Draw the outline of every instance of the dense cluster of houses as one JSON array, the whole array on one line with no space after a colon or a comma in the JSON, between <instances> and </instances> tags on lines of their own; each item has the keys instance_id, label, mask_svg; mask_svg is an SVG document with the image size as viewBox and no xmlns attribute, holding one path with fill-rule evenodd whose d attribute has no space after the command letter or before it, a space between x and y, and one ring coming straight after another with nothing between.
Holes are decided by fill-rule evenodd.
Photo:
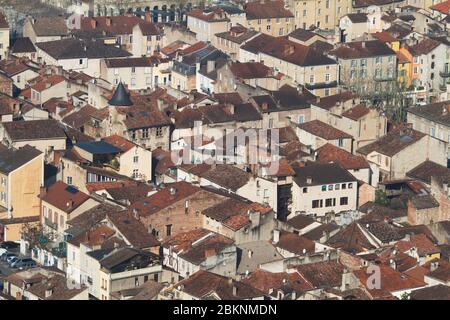
<instances>
[{"instance_id":1,"label":"dense cluster of houses","mask_svg":"<svg viewBox=\"0 0 450 320\"><path fill-rule=\"evenodd\" d=\"M107 16L67 12L80 21L71 28L64 16L26 17L21 37L12 38L11 20L0 14L0 241L20 243L20 255L32 257L38 267L15 270L4 276L0 299L37 300L111 300L234 299L238 300L401 299L450 299L450 1L428 0L255 0L189 8L177 21L160 20L152 9Z\"/></svg>"}]
</instances>

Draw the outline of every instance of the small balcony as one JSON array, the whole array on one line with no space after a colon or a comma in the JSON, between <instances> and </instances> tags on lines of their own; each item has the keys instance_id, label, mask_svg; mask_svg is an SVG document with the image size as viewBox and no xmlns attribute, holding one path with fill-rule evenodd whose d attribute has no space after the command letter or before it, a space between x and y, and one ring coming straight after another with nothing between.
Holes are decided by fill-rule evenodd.
<instances>
[{"instance_id":1,"label":"small balcony","mask_svg":"<svg viewBox=\"0 0 450 320\"><path fill-rule=\"evenodd\" d=\"M439 90L445 92L447 91L447 84L440 84L439 86Z\"/></svg>"},{"instance_id":2,"label":"small balcony","mask_svg":"<svg viewBox=\"0 0 450 320\"><path fill-rule=\"evenodd\" d=\"M309 83L305 84L305 87L309 90L324 89L337 87L337 81L329 81L331 82L327 82L315 83L313 84Z\"/></svg>"},{"instance_id":3,"label":"small balcony","mask_svg":"<svg viewBox=\"0 0 450 320\"><path fill-rule=\"evenodd\" d=\"M45 218L45 225L55 230L59 229L58 228L58 225L47 218Z\"/></svg>"},{"instance_id":4,"label":"small balcony","mask_svg":"<svg viewBox=\"0 0 450 320\"><path fill-rule=\"evenodd\" d=\"M396 76L394 75L375 75L373 79L378 82L385 82L394 81L396 80Z\"/></svg>"},{"instance_id":5,"label":"small balcony","mask_svg":"<svg viewBox=\"0 0 450 320\"><path fill-rule=\"evenodd\" d=\"M445 70L443 71L439 71L439 75L443 78L449 78L450 76L450 70Z\"/></svg>"}]
</instances>

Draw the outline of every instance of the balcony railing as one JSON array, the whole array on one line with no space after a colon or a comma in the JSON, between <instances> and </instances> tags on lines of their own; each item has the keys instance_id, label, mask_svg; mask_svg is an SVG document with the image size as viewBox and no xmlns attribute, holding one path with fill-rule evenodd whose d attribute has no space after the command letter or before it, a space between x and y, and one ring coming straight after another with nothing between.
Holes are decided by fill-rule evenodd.
<instances>
[{"instance_id":1,"label":"balcony railing","mask_svg":"<svg viewBox=\"0 0 450 320\"><path fill-rule=\"evenodd\" d=\"M374 77L374 81L381 82L393 81L396 80L396 76L394 75L375 75Z\"/></svg>"},{"instance_id":2,"label":"balcony railing","mask_svg":"<svg viewBox=\"0 0 450 320\"><path fill-rule=\"evenodd\" d=\"M331 82L327 82L315 83L313 84L309 83L305 84L305 86L308 90L323 89L329 88L333 88L337 86L337 81L329 81Z\"/></svg>"},{"instance_id":3,"label":"balcony railing","mask_svg":"<svg viewBox=\"0 0 450 320\"><path fill-rule=\"evenodd\" d=\"M55 230L57 230L57 223L52 222L52 221L47 218L45 218L45 225Z\"/></svg>"},{"instance_id":4,"label":"balcony railing","mask_svg":"<svg viewBox=\"0 0 450 320\"><path fill-rule=\"evenodd\" d=\"M443 71L439 71L439 75L443 78L449 78L450 76L450 70L445 70Z\"/></svg>"}]
</instances>

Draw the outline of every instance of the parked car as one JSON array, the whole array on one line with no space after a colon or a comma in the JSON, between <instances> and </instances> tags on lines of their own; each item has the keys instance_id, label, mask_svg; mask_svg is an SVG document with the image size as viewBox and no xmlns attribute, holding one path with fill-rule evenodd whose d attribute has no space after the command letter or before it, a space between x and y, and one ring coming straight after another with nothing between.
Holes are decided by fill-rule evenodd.
<instances>
[{"instance_id":1,"label":"parked car","mask_svg":"<svg viewBox=\"0 0 450 320\"><path fill-rule=\"evenodd\" d=\"M0 248L3 248L9 250L18 249L20 246L21 245L17 243L12 241L5 241L0 244Z\"/></svg>"},{"instance_id":2,"label":"parked car","mask_svg":"<svg viewBox=\"0 0 450 320\"><path fill-rule=\"evenodd\" d=\"M0 248L0 257L7 252L9 251L5 248Z\"/></svg>"},{"instance_id":3,"label":"parked car","mask_svg":"<svg viewBox=\"0 0 450 320\"><path fill-rule=\"evenodd\" d=\"M13 255L8 257L6 260L6 261L9 265L14 261L19 258L16 256L18 255L13 254Z\"/></svg>"},{"instance_id":4,"label":"parked car","mask_svg":"<svg viewBox=\"0 0 450 320\"><path fill-rule=\"evenodd\" d=\"M37 266L36 262L29 257L22 257L24 258L19 258L10 264L11 268L17 268L22 269L26 268L35 267Z\"/></svg>"},{"instance_id":5,"label":"parked car","mask_svg":"<svg viewBox=\"0 0 450 320\"><path fill-rule=\"evenodd\" d=\"M11 257L15 257L16 255L15 253L7 252L1 256L1 260L3 261L7 261L7 259Z\"/></svg>"}]
</instances>

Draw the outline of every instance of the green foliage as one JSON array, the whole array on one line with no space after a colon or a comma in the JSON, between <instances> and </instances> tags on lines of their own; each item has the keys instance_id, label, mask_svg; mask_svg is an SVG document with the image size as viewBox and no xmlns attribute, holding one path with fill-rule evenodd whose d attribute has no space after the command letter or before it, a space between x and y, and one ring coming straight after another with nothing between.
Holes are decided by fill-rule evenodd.
<instances>
[{"instance_id":1,"label":"green foliage","mask_svg":"<svg viewBox=\"0 0 450 320\"><path fill-rule=\"evenodd\" d=\"M390 200L388 199L386 194L383 190L379 189L377 189L375 193L375 203L377 204L386 206L390 204Z\"/></svg>"}]
</instances>

